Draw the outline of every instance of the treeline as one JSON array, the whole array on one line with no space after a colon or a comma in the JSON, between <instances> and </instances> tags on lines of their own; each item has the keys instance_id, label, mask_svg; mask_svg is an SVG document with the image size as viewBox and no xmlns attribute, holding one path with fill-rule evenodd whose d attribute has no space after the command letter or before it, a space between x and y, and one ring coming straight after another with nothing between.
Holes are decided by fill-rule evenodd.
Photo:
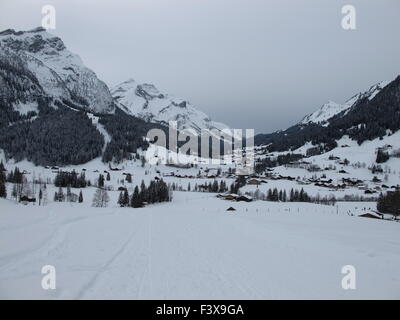
<instances>
[{"instance_id":1,"label":"treeline","mask_svg":"<svg viewBox=\"0 0 400 320\"><path fill-rule=\"evenodd\" d=\"M382 213L387 213L392 214L396 216L400 215L400 190L396 190L398 191L389 191L385 194L381 193L378 199L377 204L377 210Z\"/></svg>"},{"instance_id":2,"label":"treeline","mask_svg":"<svg viewBox=\"0 0 400 320\"><path fill-rule=\"evenodd\" d=\"M277 132L270 134L261 134L255 136L255 145L268 145L269 152L278 151L295 150L308 142L321 147L317 152L325 152L337 147L336 140L340 139L343 135L348 135L351 139L355 140L360 144L365 141L384 137L388 131L394 133L400 129L400 76L399 76L379 92L374 98L370 100L366 97L359 100L350 110L341 113L330 119L328 127L312 123L306 125L300 124L291 127L284 131Z\"/></svg>"},{"instance_id":3,"label":"treeline","mask_svg":"<svg viewBox=\"0 0 400 320\"><path fill-rule=\"evenodd\" d=\"M59 187L58 191L55 192L53 200L55 201L53 202L77 202L82 203L83 201L83 194L81 189L79 195L76 194L72 192L70 186L68 186L65 194L62 187Z\"/></svg>"},{"instance_id":4,"label":"treeline","mask_svg":"<svg viewBox=\"0 0 400 320\"><path fill-rule=\"evenodd\" d=\"M270 168L278 166L287 164L294 161L297 161L303 158L303 154L287 153L287 154L279 155L276 157L267 157L257 162L256 161L255 168L254 168L256 173L260 173L264 172L267 168Z\"/></svg>"},{"instance_id":5,"label":"treeline","mask_svg":"<svg viewBox=\"0 0 400 320\"><path fill-rule=\"evenodd\" d=\"M10 171L6 178L7 182L14 183L22 183L23 181L23 174L18 167L15 167L13 171ZM1 165L3 167L4 173L5 171L4 166L2 162Z\"/></svg>"},{"instance_id":6,"label":"treeline","mask_svg":"<svg viewBox=\"0 0 400 320\"><path fill-rule=\"evenodd\" d=\"M29 69L25 60L13 50L9 50L3 46L0 49L0 128L3 128L14 122L28 119L36 113L29 111L27 114L22 114L15 110L14 109L13 105L16 104L34 103L35 101L40 100L44 92L37 79L33 73Z\"/></svg>"},{"instance_id":7,"label":"treeline","mask_svg":"<svg viewBox=\"0 0 400 320\"><path fill-rule=\"evenodd\" d=\"M125 159L132 159L132 153L136 153L139 148L146 149L149 145L145 138L149 129L159 126L156 124L151 124L144 121L143 120L127 114L122 111L117 107L114 115L104 115L99 119L99 123L103 125L108 133L111 135L111 140L107 145L102 157L102 162L109 162L113 161L119 163Z\"/></svg>"},{"instance_id":8,"label":"treeline","mask_svg":"<svg viewBox=\"0 0 400 320\"><path fill-rule=\"evenodd\" d=\"M86 186L90 186L91 184L90 180L86 180L85 175L86 174L82 172L82 173L78 175L78 173L73 170L72 172L68 172L62 171L58 172L54 180L54 185L57 187L64 187L81 188L85 188Z\"/></svg>"},{"instance_id":9,"label":"treeline","mask_svg":"<svg viewBox=\"0 0 400 320\"><path fill-rule=\"evenodd\" d=\"M16 122L7 127L0 128L0 146L4 151L7 158L12 158L18 161L25 159L41 166L54 165L63 166L61 165L80 164L85 163L101 155L102 148L104 144L104 138L95 127L84 112L73 111L67 108L61 107L54 109L50 107L45 107L39 111L39 116L33 120Z\"/></svg>"},{"instance_id":10,"label":"treeline","mask_svg":"<svg viewBox=\"0 0 400 320\"><path fill-rule=\"evenodd\" d=\"M251 196L255 200L259 200L279 202L305 202L323 204L327 204L332 205L336 203L336 199L334 196L328 197L329 196L322 197L318 194L314 197L310 196L303 188L300 190L292 188L289 193L284 189L280 189L274 188L272 189L268 189L266 193L262 192L258 189L253 192L246 192L246 194Z\"/></svg>"},{"instance_id":11,"label":"treeline","mask_svg":"<svg viewBox=\"0 0 400 320\"><path fill-rule=\"evenodd\" d=\"M269 201L273 201L288 202L286 201L295 202L311 202L312 198L305 192L303 188L300 191L292 188L289 195L287 195L286 190L279 190L276 188L272 189L268 189L265 200Z\"/></svg>"},{"instance_id":12,"label":"treeline","mask_svg":"<svg viewBox=\"0 0 400 320\"><path fill-rule=\"evenodd\" d=\"M219 184L217 180L215 180L212 182L206 183L199 185L197 183L193 186L189 183L188 183L186 191L193 191L198 192L196 191L202 192L219 193L223 193L228 191L228 187L225 181L221 180ZM172 183L172 190L182 190L184 189L179 189L178 185L174 183Z\"/></svg>"},{"instance_id":13,"label":"treeline","mask_svg":"<svg viewBox=\"0 0 400 320\"><path fill-rule=\"evenodd\" d=\"M122 207L129 207L138 208L142 207L146 204L151 204L153 203L170 201L172 200L172 196L170 188L162 179L157 181L153 180L150 183L147 187L143 180L140 187L136 186L132 195L129 195L127 188L119 194L118 204Z\"/></svg>"}]
</instances>

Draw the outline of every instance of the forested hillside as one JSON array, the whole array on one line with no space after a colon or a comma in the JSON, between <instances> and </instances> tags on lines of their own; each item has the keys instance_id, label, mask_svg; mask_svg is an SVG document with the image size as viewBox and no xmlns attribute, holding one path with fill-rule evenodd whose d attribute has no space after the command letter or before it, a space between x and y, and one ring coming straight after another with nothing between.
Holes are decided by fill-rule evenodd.
<instances>
[{"instance_id":1,"label":"forested hillside","mask_svg":"<svg viewBox=\"0 0 400 320\"><path fill-rule=\"evenodd\" d=\"M397 78L379 91L373 98L367 97L361 98L348 110L343 111L329 119L329 124L325 126L317 123L310 123L306 124L300 123L285 130L269 134L260 134L255 137L255 141L256 145L268 145L268 151L279 151L294 150L302 146L307 142L311 142L315 145L320 145L320 152L328 151L337 146L336 141L346 134L360 144L367 140L372 140L397 131L400 129L400 75Z\"/></svg>"}]
</instances>

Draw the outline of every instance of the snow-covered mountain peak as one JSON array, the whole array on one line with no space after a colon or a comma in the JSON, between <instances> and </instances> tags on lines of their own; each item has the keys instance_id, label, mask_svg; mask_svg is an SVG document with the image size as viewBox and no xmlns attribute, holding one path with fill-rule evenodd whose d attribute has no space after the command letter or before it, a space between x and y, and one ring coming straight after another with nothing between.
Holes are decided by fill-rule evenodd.
<instances>
[{"instance_id":1,"label":"snow-covered mountain peak","mask_svg":"<svg viewBox=\"0 0 400 320\"><path fill-rule=\"evenodd\" d=\"M167 123L170 121L177 121L178 129L185 129L190 128L194 129L198 132L202 129L216 129L221 130L229 127L222 123L212 121L209 116L199 110L188 101L183 99L174 97L160 91L155 85L147 83L139 83L132 79L129 79L114 87L111 91L112 95L122 109L129 113L147 121Z\"/></svg>"},{"instance_id":2,"label":"snow-covered mountain peak","mask_svg":"<svg viewBox=\"0 0 400 320\"><path fill-rule=\"evenodd\" d=\"M23 60L28 62L30 71L34 74L43 88L49 88L48 83L53 83L54 91L47 90L48 95L61 99L74 100L74 102L94 112L103 113L109 113L113 111L113 100L108 88L102 81L98 79L95 73L84 65L80 57L68 50L63 42L60 38L49 33L44 29L39 27L28 31L17 31L10 29L0 32L0 48L11 50L20 56ZM63 91L59 87L66 87L68 94Z\"/></svg>"},{"instance_id":3,"label":"snow-covered mountain peak","mask_svg":"<svg viewBox=\"0 0 400 320\"><path fill-rule=\"evenodd\" d=\"M319 109L303 118L300 124L304 124L302 125L313 123L323 125L325 126L329 124L329 119L338 114L346 110L350 110L351 107L355 105L362 99L367 98L370 100L374 98L390 81L382 81L370 87L367 91L358 93L349 99L343 104L339 104L330 100L326 103L322 105Z\"/></svg>"},{"instance_id":4,"label":"snow-covered mountain peak","mask_svg":"<svg viewBox=\"0 0 400 320\"><path fill-rule=\"evenodd\" d=\"M330 100L329 101L321 106L318 110L311 114L306 116L301 122L301 124L307 124L311 123L322 124L335 115L339 113L348 108L347 104L342 105Z\"/></svg>"}]
</instances>

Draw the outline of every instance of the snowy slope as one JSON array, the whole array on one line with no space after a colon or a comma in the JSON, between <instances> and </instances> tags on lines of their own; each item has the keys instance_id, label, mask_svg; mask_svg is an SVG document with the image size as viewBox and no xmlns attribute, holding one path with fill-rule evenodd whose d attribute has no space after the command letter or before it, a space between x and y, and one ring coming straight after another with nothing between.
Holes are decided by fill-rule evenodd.
<instances>
[{"instance_id":1,"label":"snowy slope","mask_svg":"<svg viewBox=\"0 0 400 320\"><path fill-rule=\"evenodd\" d=\"M38 28L28 31L15 31L11 29L0 32L0 51L8 50L8 52L18 56L27 64L29 69L36 77L44 91L50 96L58 98L71 99L76 103L86 105L89 110L100 113L109 113L113 111L113 99L106 84L99 80L94 72L85 66L79 56L69 51L66 47L61 39L50 34L42 28Z\"/></svg>"},{"instance_id":2,"label":"snowy slope","mask_svg":"<svg viewBox=\"0 0 400 320\"><path fill-rule=\"evenodd\" d=\"M344 111L349 109L362 99L367 98L370 100L374 98L380 91L383 88L391 81L383 81L375 85L365 92L357 94L348 100L343 104L339 104L333 101L329 101L325 104L321 106L318 110L309 115L305 116L299 124L308 124L312 123L324 125L325 126L329 124L329 119L338 114Z\"/></svg>"},{"instance_id":3,"label":"snowy slope","mask_svg":"<svg viewBox=\"0 0 400 320\"><path fill-rule=\"evenodd\" d=\"M44 207L19 205L0 198L0 298L55 299L297 299L400 299L398 268L400 261L400 223L360 218L336 213L337 209L331 206L293 203L266 203L261 201L250 203L231 203L203 193L177 192L173 203L155 205L140 209L119 208L115 205L109 208L91 208L89 204L50 203ZM41 285L41 267L52 264L56 269L56 290L42 290ZM343 276L341 272L343 265L352 265L356 268L357 290L345 290L340 286ZM342 203L339 212L358 207L358 203ZM230 214L225 210L232 205L238 210ZM116 203L118 192L112 192L112 203ZM84 189L84 197L89 198L89 190Z\"/></svg>"},{"instance_id":4,"label":"snowy slope","mask_svg":"<svg viewBox=\"0 0 400 320\"><path fill-rule=\"evenodd\" d=\"M185 100L177 98L161 92L152 84L141 84L132 79L130 79L113 88L111 91L113 96L123 110L131 114L147 121L168 123L170 121L177 121L178 129L183 129L192 128L198 132L202 129L216 129L221 130L229 127L222 123L212 121L209 116L199 110L189 102Z\"/></svg>"}]
</instances>

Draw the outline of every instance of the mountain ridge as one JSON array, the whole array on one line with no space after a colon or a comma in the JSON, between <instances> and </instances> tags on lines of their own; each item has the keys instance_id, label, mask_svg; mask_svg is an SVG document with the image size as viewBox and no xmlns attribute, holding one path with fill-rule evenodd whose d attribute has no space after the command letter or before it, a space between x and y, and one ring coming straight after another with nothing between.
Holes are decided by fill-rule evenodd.
<instances>
[{"instance_id":1,"label":"mountain ridge","mask_svg":"<svg viewBox=\"0 0 400 320\"><path fill-rule=\"evenodd\" d=\"M219 122L212 121L210 117L198 109L185 99L178 98L160 91L154 84L146 83L139 83L131 78L115 86L110 90L115 100L125 111L146 121L168 124L171 121L177 121L177 129L193 129L198 133L203 129L214 129L221 130L229 127L227 125Z\"/></svg>"}]
</instances>

